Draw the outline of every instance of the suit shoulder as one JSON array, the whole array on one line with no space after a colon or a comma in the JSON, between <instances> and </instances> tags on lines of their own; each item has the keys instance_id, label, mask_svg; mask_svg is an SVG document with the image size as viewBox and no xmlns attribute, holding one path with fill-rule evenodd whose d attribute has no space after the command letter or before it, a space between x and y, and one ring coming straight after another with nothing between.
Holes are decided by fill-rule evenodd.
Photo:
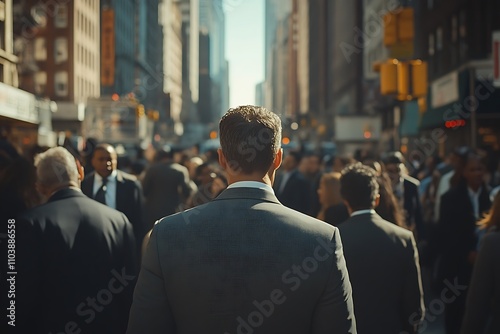
<instances>
[{"instance_id":1,"label":"suit shoulder","mask_svg":"<svg viewBox=\"0 0 500 334\"><path fill-rule=\"evenodd\" d=\"M125 181L131 181L135 183L137 181L137 177L133 175L120 170L117 172L119 172Z\"/></svg>"},{"instance_id":2,"label":"suit shoulder","mask_svg":"<svg viewBox=\"0 0 500 334\"><path fill-rule=\"evenodd\" d=\"M411 186L418 187L420 185L420 181L419 180L408 175L405 175L404 178L405 182L407 182L407 184Z\"/></svg>"}]
</instances>

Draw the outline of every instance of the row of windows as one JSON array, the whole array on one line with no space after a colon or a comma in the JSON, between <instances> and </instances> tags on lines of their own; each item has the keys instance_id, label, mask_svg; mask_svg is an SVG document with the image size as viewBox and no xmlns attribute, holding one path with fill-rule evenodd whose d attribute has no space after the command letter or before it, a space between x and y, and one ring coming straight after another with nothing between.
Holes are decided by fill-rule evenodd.
<instances>
[{"instance_id":1,"label":"row of windows","mask_svg":"<svg viewBox=\"0 0 500 334\"><path fill-rule=\"evenodd\" d=\"M76 92L78 97L84 97L95 96L97 87L89 81L81 77L77 76L77 87Z\"/></svg>"},{"instance_id":2,"label":"row of windows","mask_svg":"<svg viewBox=\"0 0 500 334\"><path fill-rule=\"evenodd\" d=\"M77 11L76 14L76 29L81 31L91 39L93 40L97 40L98 38L98 30L95 24L84 15L81 11Z\"/></svg>"},{"instance_id":3,"label":"row of windows","mask_svg":"<svg viewBox=\"0 0 500 334\"><path fill-rule=\"evenodd\" d=\"M57 37L54 41L54 60L55 64L60 64L68 60L68 43L67 38L63 37ZM37 37L34 42L34 59L38 61L43 61L47 60L48 54L47 55L46 39L43 37Z\"/></svg>"},{"instance_id":4,"label":"row of windows","mask_svg":"<svg viewBox=\"0 0 500 334\"><path fill-rule=\"evenodd\" d=\"M54 75L54 91L56 96L60 97L64 97L68 96L68 71L57 71ZM41 71L36 73L34 78L35 84L35 93L39 95L46 95L47 76L47 72Z\"/></svg>"},{"instance_id":5,"label":"row of windows","mask_svg":"<svg viewBox=\"0 0 500 334\"><path fill-rule=\"evenodd\" d=\"M96 55L91 51L80 44L77 43L77 47L76 62L81 63L85 66L92 70L97 69L98 63Z\"/></svg>"},{"instance_id":6,"label":"row of windows","mask_svg":"<svg viewBox=\"0 0 500 334\"><path fill-rule=\"evenodd\" d=\"M466 20L465 11L461 11L459 21L456 15L452 16L449 26L449 30L440 26L436 30L436 31L429 34L428 39L428 55L432 57L435 53L443 50L444 33L449 34L450 40L452 44L457 43L458 39L465 40L467 32L466 27Z\"/></svg>"}]
</instances>

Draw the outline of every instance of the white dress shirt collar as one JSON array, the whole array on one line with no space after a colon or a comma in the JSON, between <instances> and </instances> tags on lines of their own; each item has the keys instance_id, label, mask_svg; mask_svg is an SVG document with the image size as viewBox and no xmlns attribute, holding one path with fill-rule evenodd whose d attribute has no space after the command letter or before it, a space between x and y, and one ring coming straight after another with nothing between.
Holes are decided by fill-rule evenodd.
<instances>
[{"instance_id":1,"label":"white dress shirt collar","mask_svg":"<svg viewBox=\"0 0 500 334\"><path fill-rule=\"evenodd\" d=\"M364 209L366 210L361 210L355 211L351 213L351 217L355 216L369 213L370 214L374 214L377 212L373 209Z\"/></svg>"},{"instance_id":2,"label":"white dress shirt collar","mask_svg":"<svg viewBox=\"0 0 500 334\"><path fill-rule=\"evenodd\" d=\"M274 191L273 188L266 184L262 182L252 181L240 181L233 183L227 187L227 189L236 188L244 188L242 187L251 188L255 188L264 190L274 195Z\"/></svg>"}]
</instances>

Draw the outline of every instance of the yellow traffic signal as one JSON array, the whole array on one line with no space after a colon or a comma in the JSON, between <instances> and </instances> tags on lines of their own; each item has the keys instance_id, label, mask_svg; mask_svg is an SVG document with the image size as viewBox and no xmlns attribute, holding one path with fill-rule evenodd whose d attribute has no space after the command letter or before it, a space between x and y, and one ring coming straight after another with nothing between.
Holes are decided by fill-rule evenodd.
<instances>
[{"instance_id":1,"label":"yellow traffic signal","mask_svg":"<svg viewBox=\"0 0 500 334\"><path fill-rule=\"evenodd\" d=\"M144 105L140 104L138 105L137 105L135 109L136 113L136 117L139 118L145 115L145 110Z\"/></svg>"},{"instance_id":2,"label":"yellow traffic signal","mask_svg":"<svg viewBox=\"0 0 500 334\"><path fill-rule=\"evenodd\" d=\"M384 45L387 46L394 45L397 41L397 14L390 12L384 16Z\"/></svg>"},{"instance_id":3,"label":"yellow traffic signal","mask_svg":"<svg viewBox=\"0 0 500 334\"><path fill-rule=\"evenodd\" d=\"M400 100L407 100L411 99L410 93L409 70L409 64L406 62L398 62L397 67L397 99Z\"/></svg>"},{"instance_id":4,"label":"yellow traffic signal","mask_svg":"<svg viewBox=\"0 0 500 334\"><path fill-rule=\"evenodd\" d=\"M420 60L414 60L410 62L411 67L412 87L412 97L422 97L427 95L428 87L427 76L428 74L427 63Z\"/></svg>"},{"instance_id":5,"label":"yellow traffic signal","mask_svg":"<svg viewBox=\"0 0 500 334\"><path fill-rule=\"evenodd\" d=\"M388 95L397 94L398 90L397 83L397 68L398 60L394 59L384 63L380 64L380 77L381 75L380 84L381 95Z\"/></svg>"},{"instance_id":6,"label":"yellow traffic signal","mask_svg":"<svg viewBox=\"0 0 500 334\"><path fill-rule=\"evenodd\" d=\"M413 41L414 35L414 12L413 8L406 7L402 9L397 15L398 35L398 39L400 42L409 41Z\"/></svg>"}]
</instances>

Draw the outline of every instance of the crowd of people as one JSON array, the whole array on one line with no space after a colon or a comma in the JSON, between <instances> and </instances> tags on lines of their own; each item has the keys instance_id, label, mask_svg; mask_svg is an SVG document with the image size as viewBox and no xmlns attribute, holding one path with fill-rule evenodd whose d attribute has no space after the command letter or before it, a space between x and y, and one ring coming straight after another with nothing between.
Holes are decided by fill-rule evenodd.
<instances>
[{"instance_id":1,"label":"crowd of people","mask_svg":"<svg viewBox=\"0 0 500 334\"><path fill-rule=\"evenodd\" d=\"M230 110L220 121L220 149L201 153L196 147L179 151L166 147L142 154L136 162L121 158L111 144L90 142L82 153L70 146L36 150L31 157L22 156L5 140L0 143L0 192L3 222L16 218L17 312L16 329L23 333L178 333L253 333L418 333L424 328L425 304L437 300L444 309L446 334L500 333L500 169L488 169L497 158L467 147L459 147L445 157L431 156L419 163L406 160L401 152L387 152L377 156L359 154L329 158L318 152L281 151L281 125L278 117L261 107L246 106Z\"/></svg>"}]
</instances>

